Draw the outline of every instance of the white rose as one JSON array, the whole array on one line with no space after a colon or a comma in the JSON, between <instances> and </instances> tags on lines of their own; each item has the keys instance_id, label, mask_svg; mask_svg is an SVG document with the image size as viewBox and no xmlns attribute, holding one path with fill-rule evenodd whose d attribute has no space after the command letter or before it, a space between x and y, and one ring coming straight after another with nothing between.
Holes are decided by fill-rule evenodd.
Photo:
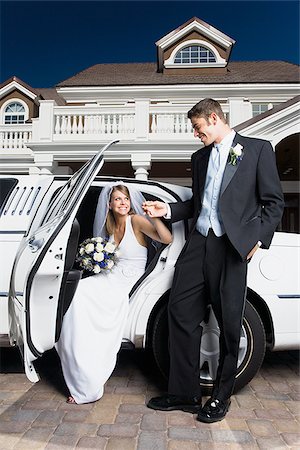
<instances>
[{"instance_id":1,"label":"white rose","mask_svg":"<svg viewBox=\"0 0 300 450\"><path fill-rule=\"evenodd\" d=\"M96 253L93 255L93 259L98 262L99 262L103 261L104 257L102 253Z\"/></svg>"},{"instance_id":2,"label":"white rose","mask_svg":"<svg viewBox=\"0 0 300 450\"><path fill-rule=\"evenodd\" d=\"M83 255L85 251L84 248L81 247L79 251L79 254L82 255Z\"/></svg>"},{"instance_id":3,"label":"white rose","mask_svg":"<svg viewBox=\"0 0 300 450\"><path fill-rule=\"evenodd\" d=\"M100 273L101 269L98 265L94 265L93 272L96 274Z\"/></svg>"},{"instance_id":4,"label":"white rose","mask_svg":"<svg viewBox=\"0 0 300 450\"><path fill-rule=\"evenodd\" d=\"M102 252L104 247L103 246L101 243L97 243L96 247L96 251L98 252Z\"/></svg>"},{"instance_id":5,"label":"white rose","mask_svg":"<svg viewBox=\"0 0 300 450\"><path fill-rule=\"evenodd\" d=\"M89 245L88 243L85 247L86 254L87 252L88 254L92 252L93 250L94 252L94 244L89 243Z\"/></svg>"},{"instance_id":6,"label":"white rose","mask_svg":"<svg viewBox=\"0 0 300 450\"><path fill-rule=\"evenodd\" d=\"M110 259L107 263L107 268L110 269L114 266L114 262L111 260Z\"/></svg>"},{"instance_id":7,"label":"white rose","mask_svg":"<svg viewBox=\"0 0 300 450\"><path fill-rule=\"evenodd\" d=\"M115 245L109 242L105 245L104 250L109 253L113 253L116 247Z\"/></svg>"},{"instance_id":8,"label":"white rose","mask_svg":"<svg viewBox=\"0 0 300 450\"><path fill-rule=\"evenodd\" d=\"M97 237L95 238L94 238L96 242L100 243L104 240L103 239L102 237Z\"/></svg>"},{"instance_id":9,"label":"white rose","mask_svg":"<svg viewBox=\"0 0 300 450\"><path fill-rule=\"evenodd\" d=\"M85 266L87 266L89 264L89 260L86 258L85 258L82 260L82 264Z\"/></svg>"},{"instance_id":10,"label":"white rose","mask_svg":"<svg viewBox=\"0 0 300 450\"><path fill-rule=\"evenodd\" d=\"M234 148L234 152L236 156L241 156L242 152L242 148L244 148L239 144L237 144Z\"/></svg>"},{"instance_id":11,"label":"white rose","mask_svg":"<svg viewBox=\"0 0 300 450\"><path fill-rule=\"evenodd\" d=\"M115 254L118 259L121 255L121 252L118 250L116 250Z\"/></svg>"}]
</instances>

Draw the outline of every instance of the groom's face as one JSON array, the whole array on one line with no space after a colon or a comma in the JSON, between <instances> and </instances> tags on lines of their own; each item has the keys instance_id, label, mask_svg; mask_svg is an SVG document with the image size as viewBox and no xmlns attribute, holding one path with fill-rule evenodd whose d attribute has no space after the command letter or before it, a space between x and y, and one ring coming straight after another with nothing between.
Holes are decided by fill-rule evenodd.
<instances>
[{"instance_id":1,"label":"groom's face","mask_svg":"<svg viewBox=\"0 0 300 450\"><path fill-rule=\"evenodd\" d=\"M217 116L213 113L208 119L201 117L192 117L191 120L194 132L194 136L199 138L206 147L211 144L215 141L218 136L218 132L217 123L218 123Z\"/></svg>"}]
</instances>

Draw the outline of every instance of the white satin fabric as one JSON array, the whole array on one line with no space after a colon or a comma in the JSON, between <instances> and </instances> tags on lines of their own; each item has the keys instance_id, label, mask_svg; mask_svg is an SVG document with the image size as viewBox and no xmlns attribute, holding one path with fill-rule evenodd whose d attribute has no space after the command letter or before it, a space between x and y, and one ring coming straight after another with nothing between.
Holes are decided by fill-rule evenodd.
<instances>
[{"instance_id":1,"label":"white satin fabric","mask_svg":"<svg viewBox=\"0 0 300 450\"><path fill-rule=\"evenodd\" d=\"M124 236L119 246L120 257L116 265L110 273L102 272L84 279L80 280L77 290L70 306L64 318L60 338L56 345L56 349L60 357L65 380L71 394L78 404L96 401L103 395L104 385L115 367L117 353L120 348L128 313L129 302L128 295L132 287L144 272L147 258L147 249L138 243L131 224L131 216L127 217Z\"/></svg>"}]
</instances>

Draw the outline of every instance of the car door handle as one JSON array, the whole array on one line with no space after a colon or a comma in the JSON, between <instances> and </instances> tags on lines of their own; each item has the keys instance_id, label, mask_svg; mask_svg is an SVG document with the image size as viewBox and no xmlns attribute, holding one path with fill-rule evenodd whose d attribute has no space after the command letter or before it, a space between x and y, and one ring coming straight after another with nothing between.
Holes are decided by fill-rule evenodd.
<instances>
[{"instance_id":1,"label":"car door handle","mask_svg":"<svg viewBox=\"0 0 300 450\"><path fill-rule=\"evenodd\" d=\"M29 242L29 247L32 252L33 253L37 252L42 246L44 242L44 238L38 239L34 238L36 237L34 236L30 238L28 244Z\"/></svg>"}]
</instances>

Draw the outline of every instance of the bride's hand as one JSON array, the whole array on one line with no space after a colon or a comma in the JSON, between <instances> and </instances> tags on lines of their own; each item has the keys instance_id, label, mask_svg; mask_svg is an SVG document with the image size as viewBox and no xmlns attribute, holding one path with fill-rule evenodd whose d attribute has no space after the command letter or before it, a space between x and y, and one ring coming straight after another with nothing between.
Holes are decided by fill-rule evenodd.
<instances>
[{"instance_id":1,"label":"bride's hand","mask_svg":"<svg viewBox=\"0 0 300 450\"><path fill-rule=\"evenodd\" d=\"M162 217L166 215L167 213L167 207L165 203L164 202L156 201L147 201L142 204L142 207L145 214L146 214L150 217Z\"/></svg>"}]
</instances>

